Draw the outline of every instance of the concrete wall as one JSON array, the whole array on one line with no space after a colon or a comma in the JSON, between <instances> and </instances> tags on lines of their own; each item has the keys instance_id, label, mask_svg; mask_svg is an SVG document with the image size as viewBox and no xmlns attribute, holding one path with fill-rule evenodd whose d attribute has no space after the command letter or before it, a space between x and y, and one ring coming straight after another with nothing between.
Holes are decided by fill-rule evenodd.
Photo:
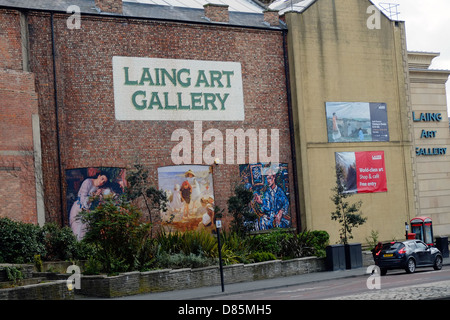
<instances>
[{"instance_id":1,"label":"concrete wall","mask_svg":"<svg viewBox=\"0 0 450 320\"><path fill-rule=\"evenodd\" d=\"M330 243L338 241L340 225L330 219L335 207L330 198L335 182L335 152L354 151L384 151L387 180L387 192L359 194L349 199L350 203L362 199L362 212L368 219L364 225L353 231L354 241L363 243L373 230L379 233L379 240L399 239L404 237L404 222L415 214L412 174L410 122L406 98L407 66L405 33L403 23L393 22L381 14L379 28L369 29L367 22L371 15L367 13L371 2L363 0L336 1L332 0L320 0L313 4L302 13L288 12L285 17L289 30L288 40L290 76L294 114L298 170L299 196L302 227L311 230L326 230L330 235ZM328 143L325 110L325 102L383 102L387 104L389 133L389 142Z\"/></svg>"},{"instance_id":2,"label":"concrete wall","mask_svg":"<svg viewBox=\"0 0 450 320\"><path fill-rule=\"evenodd\" d=\"M81 281L81 288L78 293L89 296L106 297L113 297L131 295L148 292L155 292L194 288L208 286L221 285L219 266L193 269L175 269L159 270L144 272L131 272L109 277L105 275L93 276L82 276ZM238 264L223 267L225 285L233 283L273 278L283 276L289 276L301 274L325 271L325 258L307 257L283 261L277 260L251 264Z\"/></svg>"},{"instance_id":3,"label":"concrete wall","mask_svg":"<svg viewBox=\"0 0 450 320\"><path fill-rule=\"evenodd\" d=\"M448 119L445 87L450 71L429 69L432 60L440 54L421 52L409 52L409 67L410 89L412 109L414 113L413 126L413 132L414 144L416 148L447 148L446 153L438 155L414 155L416 170L416 187L418 195L418 215L430 217L433 221L433 228L434 236L450 236L450 164L449 160L450 144L450 136ZM428 113L441 114L443 120L437 121L420 121L420 115ZM426 137L430 131L435 133Z\"/></svg>"}]
</instances>

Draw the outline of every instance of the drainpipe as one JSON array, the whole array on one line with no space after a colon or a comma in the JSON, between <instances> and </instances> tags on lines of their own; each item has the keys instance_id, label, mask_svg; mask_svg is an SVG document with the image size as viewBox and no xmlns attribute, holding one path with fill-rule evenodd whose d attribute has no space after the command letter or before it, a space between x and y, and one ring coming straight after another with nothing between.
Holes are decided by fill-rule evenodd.
<instances>
[{"instance_id":1,"label":"drainpipe","mask_svg":"<svg viewBox=\"0 0 450 320\"><path fill-rule=\"evenodd\" d=\"M55 13L51 12L51 33L52 49L53 69L54 91L55 116L56 128L57 155L58 166L60 197L61 222L61 226L65 226L64 215L63 194L62 173L61 153L60 146L59 122L59 118L58 109L59 109L58 102L58 90L57 86L56 63L56 47L55 43L54 22L54 14Z\"/></svg>"},{"instance_id":2,"label":"drainpipe","mask_svg":"<svg viewBox=\"0 0 450 320\"><path fill-rule=\"evenodd\" d=\"M291 147L291 152L294 181L294 195L296 211L297 228L297 232L301 232L301 220L300 207L298 197L298 191L297 168L297 162L295 148L295 137L293 117L290 85L289 74L288 62L287 41L286 42L288 30L283 30L283 42L284 62L285 74L286 92L288 105L289 128Z\"/></svg>"}]
</instances>

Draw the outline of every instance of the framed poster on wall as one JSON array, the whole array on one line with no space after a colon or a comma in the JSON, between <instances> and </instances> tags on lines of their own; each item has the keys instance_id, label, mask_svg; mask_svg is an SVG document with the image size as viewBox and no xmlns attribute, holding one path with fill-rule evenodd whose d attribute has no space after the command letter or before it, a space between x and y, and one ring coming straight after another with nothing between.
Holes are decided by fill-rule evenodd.
<instances>
[{"instance_id":1,"label":"framed poster on wall","mask_svg":"<svg viewBox=\"0 0 450 320\"><path fill-rule=\"evenodd\" d=\"M328 142L358 142L389 141L389 135L386 103L352 102L326 102L325 106L326 110L327 131L328 135Z\"/></svg>"},{"instance_id":2,"label":"framed poster on wall","mask_svg":"<svg viewBox=\"0 0 450 320\"><path fill-rule=\"evenodd\" d=\"M204 229L215 233L214 220L214 201L213 178L213 167L205 165L178 165L176 166L158 167L158 181L159 189L164 191L168 197L167 212L161 212L161 218L162 224L167 232L180 232L200 230Z\"/></svg>"},{"instance_id":3,"label":"framed poster on wall","mask_svg":"<svg viewBox=\"0 0 450 320\"><path fill-rule=\"evenodd\" d=\"M289 228L292 224L291 220L289 197L289 184L288 167L287 163L280 163L276 164L270 163L254 163L252 164L241 164L239 168L241 180L245 187L253 193L253 197L251 203L251 210L256 214L257 218L252 227L253 231L267 230L275 228Z\"/></svg>"},{"instance_id":4,"label":"framed poster on wall","mask_svg":"<svg viewBox=\"0 0 450 320\"><path fill-rule=\"evenodd\" d=\"M67 189L66 190L66 202L67 206L69 223L72 230L79 241L83 238L86 232L86 227L79 217L81 211L94 209L103 197L114 197L119 196L124 193L127 186L126 173L126 168L110 167L87 167L85 168L67 169L65 172Z\"/></svg>"}]
</instances>

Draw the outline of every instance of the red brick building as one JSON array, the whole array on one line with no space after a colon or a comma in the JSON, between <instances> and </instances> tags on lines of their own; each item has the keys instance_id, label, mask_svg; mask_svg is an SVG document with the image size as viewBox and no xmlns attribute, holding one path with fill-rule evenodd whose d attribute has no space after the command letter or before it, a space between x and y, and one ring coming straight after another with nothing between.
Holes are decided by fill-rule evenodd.
<instances>
[{"instance_id":1,"label":"red brick building","mask_svg":"<svg viewBox=\"0 0 450 320\"><path fill-rule=\"evenodd\" d=\"M194 121L146 120L117 120L115 114L115 98L113 72L113 56L151 58L239 63L241 68L244 121L201 121L203 133L209 129L215 129L224 135L229 130L268 129L279 129L279 163L287 163L291 225L297 228L294 177L292 158L285 43L285 27L274 12L240 12L223 5L207 5L203 8L170 7L113 0L41 1L37 4L32 1L12 1L1 0L0 5L0 50L2 57L0 64L1 125L0 158L0 215L37 223L40 209L41 220L68 224L66 170L91 167L115 167L131 169L138 161L150 170L152 184L158 185L157 168L174 165L170 154L179 141L171 141L172 133L178 129L188 130L194 138ZM222 165L216 166L213 173L215 202L220 208L225 208L239 174L239 163L230 164L221 159ZM40 134L33 135L33 123L40 126ZM249 151L246 147L245 163L249 163ZM204 137L202 149L208 145Z\"/></svg>"}]
</instances>

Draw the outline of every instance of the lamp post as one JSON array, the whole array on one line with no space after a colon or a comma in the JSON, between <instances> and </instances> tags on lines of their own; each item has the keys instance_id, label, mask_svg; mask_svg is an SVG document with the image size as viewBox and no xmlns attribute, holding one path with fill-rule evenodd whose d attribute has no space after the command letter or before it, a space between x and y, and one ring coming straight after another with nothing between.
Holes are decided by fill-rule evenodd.
<instances>
[{"instance_id":1,"label":"lamp post","mask_svg":"<svg viewBox=\"0 0 450 320\"><path fill-rule=\"evenodd\" d=\"M223 267L221 251L220 231L220 230L222 227L222 222L220 218L218 219L216 219L215 223L218 242L219 263L220 272L221 284L221 288L223 293L224 291L224 286ZM220 162L220 160L219 158L215 158L214 163L215 166L218 166Z\"/></svg>"},{"instance_id":2,"label":"lamp post","mask_svg":"<svg viewBox=\"0 0 450 320\"><path fill-rule=\"evenodd\" d=\"M224 283L223 270L223 266L221 252L220 232L220 230L222 226L220 218L219 220L216 220L216 228L218 243L219 262L220 271L221 285L222 292L224 292Z\"/></svg>"}]
</instances>

